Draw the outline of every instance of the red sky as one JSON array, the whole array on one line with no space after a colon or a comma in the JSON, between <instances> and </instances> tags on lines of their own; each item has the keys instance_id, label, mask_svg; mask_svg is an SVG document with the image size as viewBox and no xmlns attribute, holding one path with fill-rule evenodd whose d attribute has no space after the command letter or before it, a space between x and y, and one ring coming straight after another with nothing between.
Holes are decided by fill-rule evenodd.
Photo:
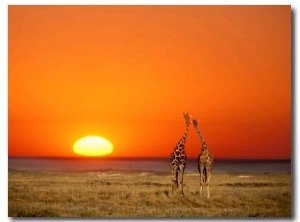
<instances>
[{"instance_id":1,"label":"red sky","mask_svg":"<svg viewBox=\"0 0 300 222\"><path fill-rule=\"evenodd\" d=\"M125 156L168 157L185 131L185 123L180 114L187 111L199 120L199 128L215 158L291 159L291 6L8 6L8 156L76 156L72 150L74 142L84 136L97 135L105 137L114 144L114 152L109 156ZM197 157L200 151L201 143L193 127L191 125L186 144L187 157Z\"/></svg>"}]
</instances>

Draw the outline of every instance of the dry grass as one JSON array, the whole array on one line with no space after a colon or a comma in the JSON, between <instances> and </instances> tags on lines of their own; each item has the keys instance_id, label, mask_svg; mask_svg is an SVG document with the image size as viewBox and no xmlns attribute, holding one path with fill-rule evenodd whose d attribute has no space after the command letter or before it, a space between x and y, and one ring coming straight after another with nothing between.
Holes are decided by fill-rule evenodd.
<instances>
[{"instance_id":1,"label":"dry grass","mask_svg":"<svg viewBox=\"0 0 300 222\"><path fill-rule=\"evenodd\" d=\"M213 174L210 189L211 198L199 197L198 186L199 176L195 174L185 174L184 183L184 197L172 197L171 192L170 174L151 174L136 172L107 173L103 172L81 173L77 172L37 172L9 170L8 187L8 217L120 217L124 218L131 217L225 217L291 217L291 174L249 174L245 175L233 174ZM203 193L206 194L206 188Z\"/></svg>"}]
</instances>

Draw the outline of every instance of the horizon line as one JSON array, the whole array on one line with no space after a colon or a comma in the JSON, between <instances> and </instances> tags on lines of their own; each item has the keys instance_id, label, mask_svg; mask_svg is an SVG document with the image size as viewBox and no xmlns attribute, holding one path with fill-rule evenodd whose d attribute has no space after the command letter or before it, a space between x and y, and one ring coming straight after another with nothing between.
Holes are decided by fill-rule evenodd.
<instances>
[{"instance_id":1,"label":"horizon line","mask_svg":"<svg viewBox=\"0 0 300 222\"><path fill-rule=\"evenodd\" d=\"M8 158L19 158L30 159L30 158L43 159L86 159L84 160L91 159L107 159L105 160L114 159L162 159L169 159L169 157L164 157L144 156L138 156L134 157L122 156L113 156L115 157L107 156L8 156ZM291 161L291 158L285 158L279 159L281 158L213 158L216 160L221 160L244 161L251 161L255 160L260 161ZM199 157L188 157L188 159L196 159Z\"/></svg>"}]
</instances>

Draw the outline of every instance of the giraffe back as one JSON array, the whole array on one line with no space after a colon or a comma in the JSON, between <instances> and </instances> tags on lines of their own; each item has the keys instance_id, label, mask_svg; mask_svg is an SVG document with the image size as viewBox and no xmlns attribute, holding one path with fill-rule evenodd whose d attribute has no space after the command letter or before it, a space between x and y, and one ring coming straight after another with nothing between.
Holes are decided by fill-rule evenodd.
<instances>
[{"instance_id":1,"label":"giraffe back","mask_svg":"<svg viewBox=\"0 0 300 222\"><path fill-rule=\"evenodd\" d=\"M181 146L176 146L173 152L171 153L170 158L170 167L175 168L177 169L175 170L184 170L185 168L187 159L184 148L184 144L181 144Z\"/></svg>"}]
</instances>

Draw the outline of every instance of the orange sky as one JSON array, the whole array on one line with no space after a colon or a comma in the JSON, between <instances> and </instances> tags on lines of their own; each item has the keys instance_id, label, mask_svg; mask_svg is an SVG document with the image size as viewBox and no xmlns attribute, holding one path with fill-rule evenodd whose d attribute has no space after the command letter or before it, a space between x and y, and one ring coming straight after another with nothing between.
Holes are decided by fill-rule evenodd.
<instances>
[{"instance_id":1,"label":"orange sky","mask_svg":"<svg viewBox=\"0 0 300 222\"><path fill-rule=\"evenodd\" d=\"M179 115L187 111L199 120L199 127L215 158L237 158L290 159L291 155L291 6L9 6L8 13L8 156L76 156L72 150L73 143L80 138L89 135L98 135L109 139L114 145L114 152L109 156L129 156L168 157L186 129L184 119ZM197 157L200 151L201 143L193 127L191 125L186 144L187 157Z\"/></svg>"}]
</instances>

